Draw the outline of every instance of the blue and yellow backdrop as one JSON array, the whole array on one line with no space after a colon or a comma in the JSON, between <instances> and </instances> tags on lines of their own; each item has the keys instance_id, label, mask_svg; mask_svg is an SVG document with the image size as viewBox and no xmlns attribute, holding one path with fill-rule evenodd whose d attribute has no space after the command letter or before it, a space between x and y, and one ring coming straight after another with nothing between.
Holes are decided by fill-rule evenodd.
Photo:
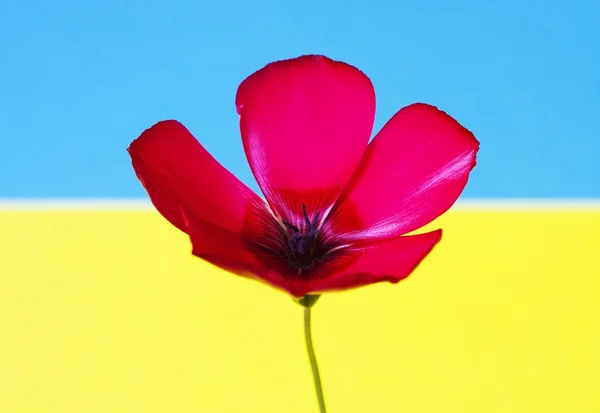
<instances>
[{"instance_id":1,"label":"blue and yellow backdrop","mask_svg":"<svg viewBox=\"0 0 600 413\"><path fill-rule=\"evenodd\" d=\"M188 239L153 211L131 168L125 148L144 129L160 119L175 118L186 124L219 161L256 189L242 151L233 99L240 80L270 61L316 52L356 65L371 77L378 95L377 130L400 107L419 100L438 105L474 132L482 143L478 165L460 203L431 226L445 228L444 240L410 278L397 285L379 285L323 297L314 310L314 335L330 412L585 413L600 412L600 241L600 177L598 144L600 8L593 0L476 2L310 1L231 1L217 2L3 0L0 11L0 413L233 412L311 412L317 409L303 343L301 309L282 293L226 273L191 256Z\"/></svg>"}]
</instances>

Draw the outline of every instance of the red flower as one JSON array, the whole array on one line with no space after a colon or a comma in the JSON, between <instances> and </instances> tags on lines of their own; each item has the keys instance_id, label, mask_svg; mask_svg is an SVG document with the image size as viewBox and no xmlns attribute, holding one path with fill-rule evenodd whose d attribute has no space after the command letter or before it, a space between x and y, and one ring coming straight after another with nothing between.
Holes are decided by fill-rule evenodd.
<instances>
[{"instance_id":1,"label":"red flower","mask_svg":"<svg viewBox=\"0 0 600 413\"><path fill-rule=\"evenodd\" d=\"M193 254L233 273L263 281L299 297L309 293L346 289L382 281L395 283L409 275L440 240L441 230L410 236L404 235L427 224L447 210L460 195L474 166L479 143L472 134L444 112L425 104L413 104L398 111L369 144L375 113L375 93L369 78L353 66L321 56L305 56L270 64L244 80L237 91L236 102L244 148L253 173L266 199L262 199L217 162L182 124L174 120L162 121L143 132L128 149L136 173L159 212L175 226L189 235L193 246Z\"/></svg>"}]
</instances>

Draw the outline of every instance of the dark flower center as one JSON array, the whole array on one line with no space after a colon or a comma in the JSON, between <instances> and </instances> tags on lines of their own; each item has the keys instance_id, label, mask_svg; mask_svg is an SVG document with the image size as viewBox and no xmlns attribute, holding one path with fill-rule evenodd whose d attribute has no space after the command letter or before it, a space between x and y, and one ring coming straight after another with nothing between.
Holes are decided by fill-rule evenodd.
<instances>
[{"instance_id":1,"label":"dark flower center","mask_svg":"<svg viewBox=\"0 0 600 413\"><path fill-rule=\"evenodd\" d=\"M298 216L294 209L290 208L286 217L276 218L277 214L268 214L260 210L254 212L250 211L253 215L251 219L245 220L248 226L246 230L249 235L245 240L247 247L267 268L271 268L288 279L319 279L327 276L333 268L341 268L349 262L344 250L342 240L333 234L325 222L323 214L318 211L309 213L306 205L302 203L302 215Z\"/></svg>"},{"instance_id":2,"label":"dark flower center","mask_svg":"<svg viewBox=\"0 0 600 413\"><path fill-rule=\"evenodd\" d=\"M306 205L302 202L302 210L305 227L301 229L297 226L284 220L282 223L285 227L284 233L286 245L284 251L286 260L292 268L299 271L310 270L325 257L326 251L320 239L320 235L321 231L318 227L319 219L319 212L315 213L312 222L308 215Z\"/></svg>"}]
</instances>

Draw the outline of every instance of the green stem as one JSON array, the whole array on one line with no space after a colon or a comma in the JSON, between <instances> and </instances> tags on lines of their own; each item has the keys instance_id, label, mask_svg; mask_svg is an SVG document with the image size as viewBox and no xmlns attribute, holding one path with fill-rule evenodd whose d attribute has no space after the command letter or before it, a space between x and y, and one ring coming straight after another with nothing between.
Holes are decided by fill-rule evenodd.
<instances>
[{"instance_id":1,"label":"green stem","mask_svg":"<svg viewBox=\"0 0 600 413\"><path fill-rule=\"evenodd\" d=\"M326 413L326 410L323 393L319 370L316 358L312 341L311 324L311 307L304 307L304 329L306 345L310 363L316 391L320 412L321 413Z\"/></svg>"}]
</instances>

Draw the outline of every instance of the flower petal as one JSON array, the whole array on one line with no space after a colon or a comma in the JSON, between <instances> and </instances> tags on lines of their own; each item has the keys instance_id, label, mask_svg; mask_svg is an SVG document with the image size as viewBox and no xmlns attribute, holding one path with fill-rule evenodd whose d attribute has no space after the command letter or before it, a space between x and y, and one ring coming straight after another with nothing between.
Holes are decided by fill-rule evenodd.
<instances>
[{"instance_id":1,"label":"flower petal","mask_svg":"<svg viewBox=\"0 0 600 413\"><path fill-rule=\"evenodd\" d=\"M465 187L470 172L475 165L479 143L472 134L450 116L434 107L426 104L413 104L398 111L370 143L358 168L332 210L329 222L332 230L338 233L355 233L359 237L384 238L408 233L427 224L451 207Z\"/></svg>"},{"instance_id":2,"label":"flower petal","mask_svg":"<svg viewBox=\"0 0 600 413\"><path fill-rule=\"evenodd\" d=\"M399 237L382 241L366 243L351 247L352 251L357 257L352 261L351 265L340 272L330 277L314 280L306 284L304 293L344 290L384 281L396 283L405 278L414 270L440 240L442 235L442 229L417 235Z\"/></svg>"},{"instance_id":3,"label":"flower petal","mask_svg":"<svg viewBox=\"0 0 600 413\"><path fill-rule=\"evenodd\" d=\"M185 221L181 214L182 207L199 217L226 230L237 232L241 231L246 212L250 205L267 206L258 196L216 161L181 123L174 120L166 120L158 123L145 131L132 143L128 149L135 172L147 191L151 200L161 214L175 226L185 232L187 228Z\"/></svg>"},{"instance_id":4,"label":"flower petal","mask_svg":"<svg viewBox=\"0 0 600 413\"><path fill-rule=\"evenodd\" d=\"M290 222L302 217L301 202L305 202L311 214L318 210L322 212L333 204L359 162L369 141L375 114L375 94L371 83L367 76L354 67L322 56L304 56L294 59L276 62L268 65L244 80L237 91L236 104L245 151L254 175L267 200L276 212Z\"/></svg>"},{"instance_id":5,"label":"flower petal","mask_svg":"<svg viewBox=\"0 0 600 413\"><path fill-rule=\"evenodd\" d=\"M189 234L193 249L193 254L225 270L241 276L266 283L276 288L284 290L294 295L296 293L294 284L267 266L252 253L248 247L249 238L243 233L238 233L226 230L194 215L182 208L182 214L185 219L187 233Z\"/></svg>"}]
</instances>

